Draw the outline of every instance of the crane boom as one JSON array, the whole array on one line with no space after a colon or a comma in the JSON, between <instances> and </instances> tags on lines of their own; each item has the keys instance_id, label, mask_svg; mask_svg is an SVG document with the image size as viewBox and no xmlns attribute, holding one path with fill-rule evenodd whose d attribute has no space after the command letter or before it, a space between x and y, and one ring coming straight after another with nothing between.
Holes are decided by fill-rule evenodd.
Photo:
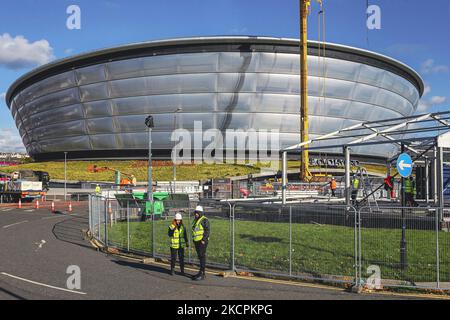
<instances>
[{"instance_id":1,"label":"crane boom","mask_svg":"<svg viewBox=\"0 0 450 320\"><path fill-rule=\"evenodd\" d=\"M307 52L308 48L307 43L307 22L310 4L310 0L300 0L300 93L301 97L300 116L300 127L301 143L305 142L309 140L308 129L309 131L308 110L308 99L307 78L308 74L307 61ZM309 168L309 151L303 148L301 152L300 175L300 181L308 181L310 177ZM307 145L305 145L306 149Z\"/></svg>"},{"instance_id":2,"label":"crane boom","mask_svg":"<svg viewBox=\"0 0 450 320\"><path fill-rule=\"evenodd\" d=\"M307 56L308 52L307 36L308 26L308 17L311 4L311 0L300 0L300 95L301 95L300 99L301 103L300 108L300 137L301 143L307 142L309 139L308 98L308 87L307 83L308 77ZM300 181L309 181L311 178L311 174L309 170L309 151L306 149L302 149L301 155L300 172ZM322 7L322 0L316 0L321 5ZM303 147L307 148L308 144Z\"/></svg>"}]
</instances>

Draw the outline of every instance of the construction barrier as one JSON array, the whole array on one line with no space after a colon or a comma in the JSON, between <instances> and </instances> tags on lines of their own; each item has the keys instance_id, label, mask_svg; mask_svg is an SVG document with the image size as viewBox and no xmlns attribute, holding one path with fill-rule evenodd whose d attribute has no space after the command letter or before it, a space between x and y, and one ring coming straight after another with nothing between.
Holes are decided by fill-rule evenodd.
<instances>
[{"instance_id":1,"label":"construction barrier","mask_svg":"<svg viewBox=\"0 0 450 320\"><path fill-rule=\"evenodd\" d=\"M190 226L194 218L194 209L197 204L203 205L211 227L211 232L207 256L209 266L252 273L345 284L372 289L391 286L430 289L440 289L444 283L450 283L450 209L426 207L413 208L395 207L355 207L320 203L314 204L278 204L189 201L177 203L164 203L163 214L145 215L141 205L134 200L125 202L91 196L89 204L89 224L92 235L105 246L156 258L170 258L167 229L176 212L182 212L185 226ZM198 263L193 246L186 249L186 263Z\"/></svg>"}]
</instances>

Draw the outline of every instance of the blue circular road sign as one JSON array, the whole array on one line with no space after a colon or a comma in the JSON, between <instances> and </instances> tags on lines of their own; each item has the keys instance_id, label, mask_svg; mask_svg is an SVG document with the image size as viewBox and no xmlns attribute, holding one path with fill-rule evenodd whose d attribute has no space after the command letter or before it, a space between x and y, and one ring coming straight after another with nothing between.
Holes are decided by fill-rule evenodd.
<instances>
[{"instance_id":1,"label":"blue circular road sign","mask_svg":"<svg viewBox=\"0 0 450 320\"><path fill-rule=\"evenodd\" d=\"M402 177L406 178L410 176L412 172L413 166L413 162L410 156L406 153L401 153L397 160L396 167L398 172Z\"/></svg>"}]
</instances>

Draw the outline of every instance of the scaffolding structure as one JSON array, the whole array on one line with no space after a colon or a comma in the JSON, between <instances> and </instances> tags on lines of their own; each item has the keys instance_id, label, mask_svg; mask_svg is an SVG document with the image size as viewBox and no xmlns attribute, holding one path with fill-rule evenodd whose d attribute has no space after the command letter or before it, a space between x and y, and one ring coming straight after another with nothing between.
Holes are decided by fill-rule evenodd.
<instances>
[{"instance_id":1,"label":"scaffolding structure","mask_svg":"<svg viewBox=\"0 0 450 320\"><path fill-rule=\"evenodd\" d=\"M432 171L431 177L426 173L426 199L428 204L431 195L431 200L440 207L444 206L443 156L445 148L450 148L450 111L431 113L388 119L362 122L318 137L286 148L282 152L282 203L286 204L287 174L287 159L288 153L295 154L301 153L304 149L313 150L341 150L345 158L345 204L350 205L351 201L350 196L351 189L350 178L351 169L350 160L352 148L362 146L391 144L397 147L394 155L388 159L388 164L395 162L399 154L406 152L410 153L414 162L423 162L427 167L431 165ZM365 201L369 197L374 195L366 194L361 201ZM429 179L431 179L431 190L429 190Z\"/></svg>"}]
</instances>

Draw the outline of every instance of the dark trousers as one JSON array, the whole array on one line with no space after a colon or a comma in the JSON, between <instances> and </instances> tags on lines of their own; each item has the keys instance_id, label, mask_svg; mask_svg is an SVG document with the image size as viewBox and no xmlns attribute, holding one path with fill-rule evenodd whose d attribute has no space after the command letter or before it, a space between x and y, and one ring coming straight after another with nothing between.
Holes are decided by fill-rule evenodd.
<instances>
[{"instance_id":1,"label":"dark trousers","mask_svg":"<svg viewBox=\"0 0 450 320\"><path fill-rule=\"evenodd\" d=\"M352 204L355 204L356 202L358 191L359 190L352 190L351 193Z\"/></svg>"},{"instance_id":2,"label":"dark trousers","mask_svg":"<svg viewBox=\"0 0 450 320\"><path fill-rule=\"evenodd\" d=\"M335 197L335 189L331 189L332 196Z\"/></svg>"},{"instance_id":3,"label":"dark trousers","mask_svg":"<svg viewBox=\"0 0 450 320\"><path fill-rule=\"evenodd\" d=\"M202 244L201 241L195 242L194 240L194 243L198 258L200 262L200 272L203 273L205 272L206 260L206 251L208 243Z\"/></svg>"},{"instance_id":4,"label":"dark trousers","mask_svg":"<svg viewBox=\"0 0 450 320\"><path fill-rule=\"evenodd\" d=\"M173 271L175 268L176 261L177 259L177 254L178 256L181 273L182 271L184 274L184 248L174 249L175 248L170 248L171 252L171 270Z\"/></svg>"}]
</instances>

